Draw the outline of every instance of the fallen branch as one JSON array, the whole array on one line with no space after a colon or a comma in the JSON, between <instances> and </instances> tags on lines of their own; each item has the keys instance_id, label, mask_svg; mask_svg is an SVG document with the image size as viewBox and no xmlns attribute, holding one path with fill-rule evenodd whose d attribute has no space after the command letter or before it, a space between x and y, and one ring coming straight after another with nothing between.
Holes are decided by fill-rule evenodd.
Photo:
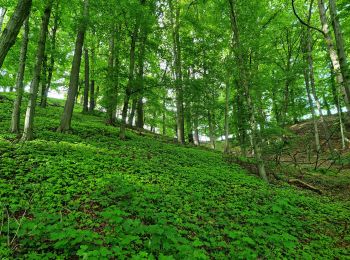
<instances>
[{"instance_id":1,"label":"fallen branch","mask_svg":"<svg viewBox=\"0 0 350 260\"><path fill-rule=\"evenodd\" d=\"M291 184L304 188L311 190L320 194L322 194L322 191L319 189L298 179L290 179L289 178L288 183Z\"/></svg>"}]
</instances>

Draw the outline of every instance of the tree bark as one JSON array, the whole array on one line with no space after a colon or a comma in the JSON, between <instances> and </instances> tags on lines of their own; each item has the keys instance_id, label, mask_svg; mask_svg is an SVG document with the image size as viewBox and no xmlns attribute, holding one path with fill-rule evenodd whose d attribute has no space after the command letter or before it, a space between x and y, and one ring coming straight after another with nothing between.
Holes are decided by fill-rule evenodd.
<instances>
[{"instance_id":1,"label":"tree bark","mask_svg":"<svg viewBox=\"0 0 350 260\"><path fill-rule=\"evenodd\" d=\"M45 51L45 47L48 30L48 26L50 18L53 2L55 0L49 0L46 5L42 19L42 21L39 39L37 50L35 68L34 66L33 77L30 88L30 92L28 104L26 112L24 127L23 135L22 136L21 141L29 141L34 138L33 133L33 128L35 112L37 96L41 73Z\"/></svg>"},{"instance_id":2,"label":"tree bark","mask_svg":"<svg viewBox=\"0 0 350 260\"><path fill-rule=\"evenodd\" d=\"M87 21L89 16L88 14L89 0L84 0L84 10L83 19L79 26L75 46L75 50L72 64L68 94L63 113L61 119L60 125L57 130L59 132L65 132L71 130L71 121L73 113L74 106L74 102L77 94L79 81L79 76L81 61L82 51L87 25Z\"/></svg>"},{"instance_id":3,"label":"tree bark","mask_svg":"<svg viewBox=\"0 0 350 260\"><path fill-rule=\"evenodd\" d=\"M47 62L48 59L47 54L45 54L43 59L42 70L41 87L40 106L43 107L44 107L44 103L47 98L45 97L47 90L46 91L47 77L47 73L48 69Z\"/></svg>"},{"instance_id":4,"label":"tree bark","mask_svg":"<svg viewBox=\"0 0 350 260\"><path fill-rule=\"evenodd\" d=\"M173 50L175 70L175 82L176 94L177 124L177 138L179 143L185 143L184 109L183 100L183 95L182 72L182 64L181 53L180 36L179 32L180 28L180 10L179 3L175 0L175 7L173 4L173 0L169 0L169 3L171 15L172 34L173 42Z\"/></svg>"},{"instance_id":5,"label":"tree bark","mask_svg":"<svg viewBox=\"0 0 350 260\"><path fill-rule=\"evenodd\" d=\"M137 102L138 102L136 98L135 97L132 101L132 104L130 112L128 119L128 124L129 126L133 126L135 114L137 106Z\"/></svg>"},{"instance_id":6,"label":"tree bark","mask_svg":"<svg viewBox=\"0 0 350 260\"><path fill-rule=\"evenodd\" d=\"M240 39L239 31L235 9L235 0L228 0L230 9L231 28L233 35L233 41L235 49L237 65L239 72L239 79L242 86L243 86L247 102L247 107L248 109L252 134L252 141L254 152L255 159L256 159L260 177L264 180L268 182L265 168L265 164L262 158L261 151L261 138L260 133L257 126L257 122L256 122L254 105L251 98L249 86L249 81L247 77L247 73L244 64L244 59Z\"/></svg>"},{"instance_id":7,"label":"tree bark","mask_svg":"<svg viewBox=\"0 0 350 260\"><path fill-rule=\"evenodd\" d=\"M343 36L337 12L336 1L334 0L329 0L329 8L331 17L332 25L334 31L337 50L339 61L340 69L343 77L343 81L344 89L348 101L350 101L350 74L347 61L347 56L345 51L344 42ZM348 109L350 106L349 104Z\"/></svg>"},{"instance_id":8,"label":"tree bark","mask_svg":"<svg viewBox=\"0 0 350 260\"><path fill-rule=\"evenodd\" d=\"M90 71L89 56L89 52L88 48L86 48L84 49L85 65L85 75L84 88L83 113L87 113L88 112L89 96L90 78L90 76L89 69Z\"/></svg>"},{"instance_id":9,"label":"tree bark","mask_svg":"<svg viewBox=\"0 0 350 260\"><path fill-rule=\"evenodd\" d=\"M91 113L93 113L95 108L95 66L96 60L95 49L95 45L93 42L91 50L91 73L90 92L89 111ZM95 33L94 32L93 37L95 37Z\"/></svg>"},{"instance_id":10,"label":"tree bark","mask_svg":"<svg viewBox=\"0 0 350 260\"><path fill-rule=\"evenodd\" d=\"M147 29L143 25L142 30L140 45L140 49L138 63L138 73L137 77L138 91L138 95L136 109L136 115L137 113L136 121L136 125L137 127L142 129L144 126L144 106L143 102L144 88L144 62L146 49L147 35Z\"/></svg>"},{"instance_id":11,"label":"tree bark","mask_svg":"<svg viewBox=\"0 0 350 260\"><path fill-rule=\"evenodd\" d=\"M224 151L225 153L229 153L230 149L229 134L229 108L230 90L230 86L229 81L227 81L225 90L225 121L224 125L225 133L225 146Z\"/></svg>"},{"instance_id":12,"label":"tree bark","mask_svg":"<svg viewBox=\"0 0 350 260\"><path fill-rule=\"evenodd\" d=\"M126 138L126 133L125 135L126 127L126 123L127 115L129 104L130 96L131 96L134 85L134 80L135 58L135 54L136 42L138 37L139 23L139 19L136 19L136 22L133 33L131 38L130 55L129 69L128 82L125 92L123 108L122 113L122 119L121 123L120 128L119 138L123 140Z\"/></svg>"},{"instance_id":13,"label":"tree bark","mask_svg":"<svg viewBox=\"0 0 350 260\"><path fill-rule=\"evenodd\" d=\"M116 47L115 46L115 30L113 29L111 33L111 37L109 43L109 50L108 71L108 84L106 93L107 109L107 122L105 122L109 125L115 125L116 121L116 117L117 93L115 82L115 51Z\"/></svg>"},{"instance_id":14,"label":"tree bark","mask_svg":"<svg viewBox=\"0 0 350 260\"><path fill-rule=\"evenodd\" d=\"M45 88L45 92L43 94L41 98L41 107L44 108L47 106L47 101L48 93L51 87L53 72L54 67L55 63L56 47L56 38L58 27L58 22L59 16L57 13L54 19L54 26L52 29L52 33L50 49L50 62L48 66L48 69L47 84Z\"/></svg>"},{"instance_id":15,"label":"tree bark","mask_svg":"<svg viewBox=\"0 0 350 260\"><path fill-rule=\"evenodd\" d=\"M322 31L323 31L328 50L332 63L333 68L336 75L337 83L342 86L344 99L346 105L348 110L348 114L350 115L350 80L347 75L346 63L345 65L343 60L342 64L345 66L341 66L338 54L335 50L333 41L330 33L324 4L324 0L318 0L319 13L322 26ZM338 31L338 37L340 36Z\"/></svg>"},{"instance_id":16,"label":"tree bark","mask_svg":"<svg viewBox=\"0 0 350 260\"><path fill-rule=\"evenodd\" d=\"M17 75L16 84L16 93L17 93L13 108L11 126L11 132L14 133L18 134L20 129L20 113L24 88L24 82L23 82L26 64L28 46L29 38L29 15L26 20L24 22L24 32L22 42L19 62L19 66Z\"/></svg>"},{"instance_id":17,"label":"tree bark","mask_svg":"<svg viewBox=\"0 0 350 260\"><path fill-rule=\"evenodd\" d=\"M32 4L32 0L19 0L15 10L1 35L0 40L0 68L1 68L6 57L8 52L14 44L16 40L18 34L22 26L24 21L28 16L29 15Z\"/></svg>"},{"instance_id":18,"label":"tree bark","mask_svg":"<svg viewBox=\"0 0 350 260\"><path fill-rule=\"evenodd\" d=\"M2 28L5 15L6 15L7 9L2 7L0 7L0 33L2 32Z\"/></svg>"}]
</instances>

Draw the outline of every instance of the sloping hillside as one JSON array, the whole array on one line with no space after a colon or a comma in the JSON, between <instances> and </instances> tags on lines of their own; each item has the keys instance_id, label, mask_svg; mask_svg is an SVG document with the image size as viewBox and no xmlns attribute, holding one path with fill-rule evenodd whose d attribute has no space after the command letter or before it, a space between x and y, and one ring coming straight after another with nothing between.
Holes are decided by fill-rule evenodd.
<instances>
[{"instance_id":1,"label":"sloping hillside","mask_svg":"<svg viewBox=\"0 0 350 260\"><path fill-rule=\"evenodd\" d=\"M127 141L119 141L117 128L106 126L102 117L90 115L81 115L79 106L73 118L73 133L61 134L55 132L62 108L58 106L59 101L50 100L48 109L38 108L36 120L36 140L28 143L14 143L15 135L8 134L12 96L1 94L0 103L0 230L0 256L7 258L48 259L84 257L88 259L206 259L287 258L325 259L350 257L350 203L333 201L329 198L288 186L272 186L245 172L237 166L226 164L219 153L163 142L155 138L140 136L132 132L127 133Z\"/></svg>"}]
</instances>

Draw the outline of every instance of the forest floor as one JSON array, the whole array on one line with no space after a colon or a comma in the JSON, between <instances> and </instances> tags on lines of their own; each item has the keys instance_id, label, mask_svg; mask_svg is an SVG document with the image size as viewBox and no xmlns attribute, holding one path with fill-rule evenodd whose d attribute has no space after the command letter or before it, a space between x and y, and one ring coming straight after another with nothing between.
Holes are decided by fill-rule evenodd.
<instances>
[{"instance_id":1,"label":"forest floor","mask_svg":"<svg viewBox=\"0 0 350 260\"><path fill-rule=\"evenodd\" d=\"M118 128L106 126L102 115L84 115L80 113L82 107L77 107L72 122L73 131L69 135L55 132L62 109L62 101L50 99L48 109L37 108L37 116L35 120L36 141L16 144L16 136L8 132L14 95L0 93L0 258L46 259L68 258L105 259L109 258L124 259L251 259L262 258L345 259L350 258L350 201L316 193L291 186L286 183L268 184L234 164L225 163L220 153L188 146L182 146L163 140L160 136L140 135L133 131L127 131L127 141L118 140Z\"/></svg>"}]
</instances>

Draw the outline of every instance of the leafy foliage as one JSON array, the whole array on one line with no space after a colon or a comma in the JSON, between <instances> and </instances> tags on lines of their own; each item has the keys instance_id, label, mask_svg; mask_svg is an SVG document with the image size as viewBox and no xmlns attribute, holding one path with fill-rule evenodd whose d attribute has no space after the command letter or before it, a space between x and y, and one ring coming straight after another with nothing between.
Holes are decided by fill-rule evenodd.
<instances>
[{"instance_id":1,"label":"leafy foliage","mask_svg":"<svg viewBox=\"0 0 350 260\"><path fill-rule=\"evenodd\" d=\"M191 147L178 146L169 140L157 140L153 137L142 137L131 131L127 132L127 142L117 139L118 132L116 128L104 125L102 117L74 113L73 133L64 135L54 131L61 101L49 100L49 109L38 108L36 141L18 144L10 142L16 137L8 132L12 95L7 95L0 102L1 119L0 146L0 254L3 258L53 259L77 256L84 259L114 258L123 259L184 259L237 258L241 259L266 258L345 258L349 256L349 202L334 202L331 198L323 197L287 186L272 186L253 176L248 175L237 166L225 164L219 153Z\"/></svg>"}]
</instances>

